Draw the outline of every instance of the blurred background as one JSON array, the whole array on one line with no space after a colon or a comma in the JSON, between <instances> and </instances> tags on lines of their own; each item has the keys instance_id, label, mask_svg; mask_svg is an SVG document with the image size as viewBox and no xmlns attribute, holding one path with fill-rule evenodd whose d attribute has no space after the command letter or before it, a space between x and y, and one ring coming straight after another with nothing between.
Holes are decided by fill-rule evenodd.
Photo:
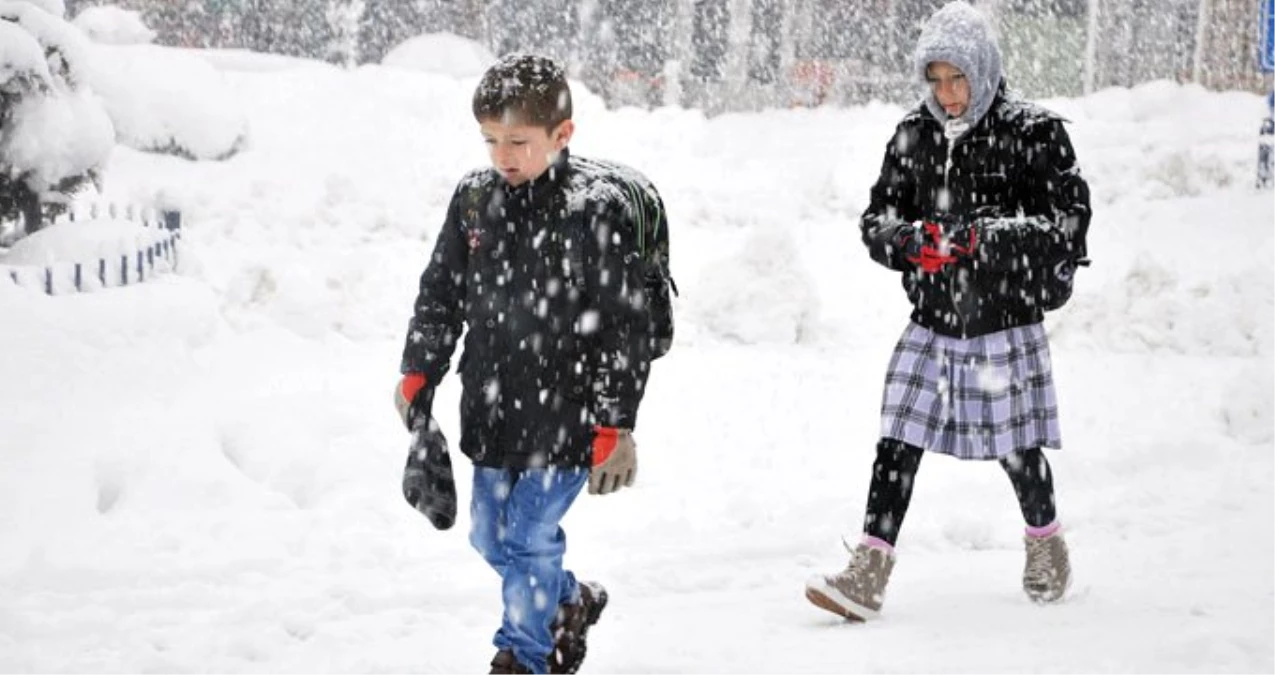
<instances>
[{"instance_id":1,"label":"blurred background","mask_svg":"<svg viewBox=\"0 0 1275 675\"><path fill-rule=\"evenodd\" d=\"M138 12L162 45L238 49L322 59L351 66L378 62L398 44L422 34L449 33L471 40L497 56L515 50L553 54L612 107L678 105L713 112L781 107L858 104L873 100L905 104L916 97L908 77L910 52L923 22L944 0L466 0L125 0L109 3ZM1270 87L1257 67L1259 0L974 0L996 23L1011 85L1030 97L1075 96L1111 86L1132 86L1153 80L1197 83L1211 89L1264 92ZM68 17L105 1L66 0Z\"/></svg>"}]
</instances>

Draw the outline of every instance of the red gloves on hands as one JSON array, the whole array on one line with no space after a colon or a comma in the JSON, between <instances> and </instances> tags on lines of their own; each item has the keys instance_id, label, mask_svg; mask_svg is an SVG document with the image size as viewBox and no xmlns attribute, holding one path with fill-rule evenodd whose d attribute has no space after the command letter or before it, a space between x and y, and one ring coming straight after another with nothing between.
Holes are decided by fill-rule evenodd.
<instances>
[{"instance_id":1,"label":"red gloves on hands","mask_svg":"<svg viewBox=\"0 0 1275 675\"><path fill-rule=\"evenodd\" d=\"M412 428L412 405L417 395L427 384L425 375L420 373L408 373L402 377L395 389L395 406L405 425L410 429Z\"/></svg>"},{"instance_id":2,"label":"red gloves on hands","mask_svg":"<svg viewBox=\"0 0 1275 675\"><path fill-rule=\"evenodd\" d=\"M595 435L593 443L593 453L592 466L596 467L606 462L614 451L616 447L620 430L616 428L596 426L595 429Z\"/></svg>"},{"instance_id":3,"label":"red gloves on hands","mask_svg":"<svg viewBox=\"0 0 1275 675\"><path fill-rule=\"evenodd\" d=\"M404 398L410 401L414 399L416 395L426 384L426 378L424 374L418 373L409 373L404 375L400 382L400 389Z\"/></svg>"},{"instance_id":4,"label":"red gloves on hands","mask_svg":"<svg viewBox=\"0 0 1275 675\"><path fill-rule=\"evenodd\" d=\"M954 256L941 254L938 249L926 244L921 247L919 255L915 257L908 257L909 262L916 264L924 273L931 274L935 274L939 272L947 265L954 263L958 259Z\"/></svg>"},{"instance_id":5,"label":"red gloves on hands","mask_svg":"<svg viewBox=\"0 0 1275 675\"><path fill-rule=\"evenodd\" d=\"M919 240L914 242L911 248L916 251L915 255L908 255L906 259L919 266L924 273L933 274L940 272L943 268L956 262L961 258L972 257L977 245L977 236L975 228L965 228L955 232L951 238L945 236L942 226L934 222L924 221L921 227L932 243L928 242L918 233Z\"/></svg>"},{"instance_id":6,"label":"red gloves on hands","mask_svg":"<svg viewBox=\"0 0 1275 675\"><path fill-rule=\"evenodd\" d=\"M589 494L609 494L625 487L631 486L635 478L637 469L636 446L630 430L599 426L594 428L595 434L593 445L592 465L589 482Z\"/></svg>"}]
</instances>

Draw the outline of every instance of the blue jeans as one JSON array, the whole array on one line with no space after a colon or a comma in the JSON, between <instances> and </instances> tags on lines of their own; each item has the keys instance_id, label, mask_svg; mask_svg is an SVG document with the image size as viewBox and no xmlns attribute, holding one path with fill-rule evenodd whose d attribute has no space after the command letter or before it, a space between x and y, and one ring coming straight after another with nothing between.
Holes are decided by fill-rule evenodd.
<instances>
[{"instance_id":1,"label":"blue jeans","mask_svg":"<svg viewBox=\"0 0 1275 675\"><path fill-rule=\"evenodd\" d=\"M588 480L588 469L543 468L516 471L475 466L473 480L470 543L501 576L504 610L501 626L492 640L497 649L510 649L518 661L536 673L547 672L547 658L554 646L551 625L560 604L576 601L579 596L578 584L573 574L562 567L567 540L559 523Z\"/></svg>"}]
</instances>

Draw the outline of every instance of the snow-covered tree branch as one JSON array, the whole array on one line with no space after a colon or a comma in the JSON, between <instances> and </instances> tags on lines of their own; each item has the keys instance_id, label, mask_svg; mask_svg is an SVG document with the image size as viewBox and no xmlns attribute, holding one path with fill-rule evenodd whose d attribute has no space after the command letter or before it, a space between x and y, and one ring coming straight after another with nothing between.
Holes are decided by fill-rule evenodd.
<instances>
[{"instance_id":1,"label":"snow-covered tree branch","mask_svg":"<svg viewBox=\"0 0 1275 675\"><path fill-rule=\"evenodd\" d=\"M21 215L28 232L39 228L46 213L60 211L74 193L86 185L106 161L114 141L114 129L102 105L85 84L88 65L86 38L61 17L61 3L0 0L0 219L9 220Z\"/></svg>"}]
</instances>

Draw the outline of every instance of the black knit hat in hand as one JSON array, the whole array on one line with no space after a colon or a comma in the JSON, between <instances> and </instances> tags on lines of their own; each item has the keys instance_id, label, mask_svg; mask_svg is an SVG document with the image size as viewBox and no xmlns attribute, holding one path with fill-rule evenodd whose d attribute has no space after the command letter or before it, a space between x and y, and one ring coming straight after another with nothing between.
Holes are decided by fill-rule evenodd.
<instances>
[{"instance_id":1,"label":"black knit hat in hand","mask_svg":"<svg viewBox=\"0 0 1275 675\"><path fill-rule=\"evenodd\" d=\"M412 439L403 476L403 491L406 501L414 508L426 516L434 527L440 530L447 530L454 524L457 510L457 496L447 442L436 422L431 417L427 423L419 425L412 433Z\"/></svg>"}]
</instances>

